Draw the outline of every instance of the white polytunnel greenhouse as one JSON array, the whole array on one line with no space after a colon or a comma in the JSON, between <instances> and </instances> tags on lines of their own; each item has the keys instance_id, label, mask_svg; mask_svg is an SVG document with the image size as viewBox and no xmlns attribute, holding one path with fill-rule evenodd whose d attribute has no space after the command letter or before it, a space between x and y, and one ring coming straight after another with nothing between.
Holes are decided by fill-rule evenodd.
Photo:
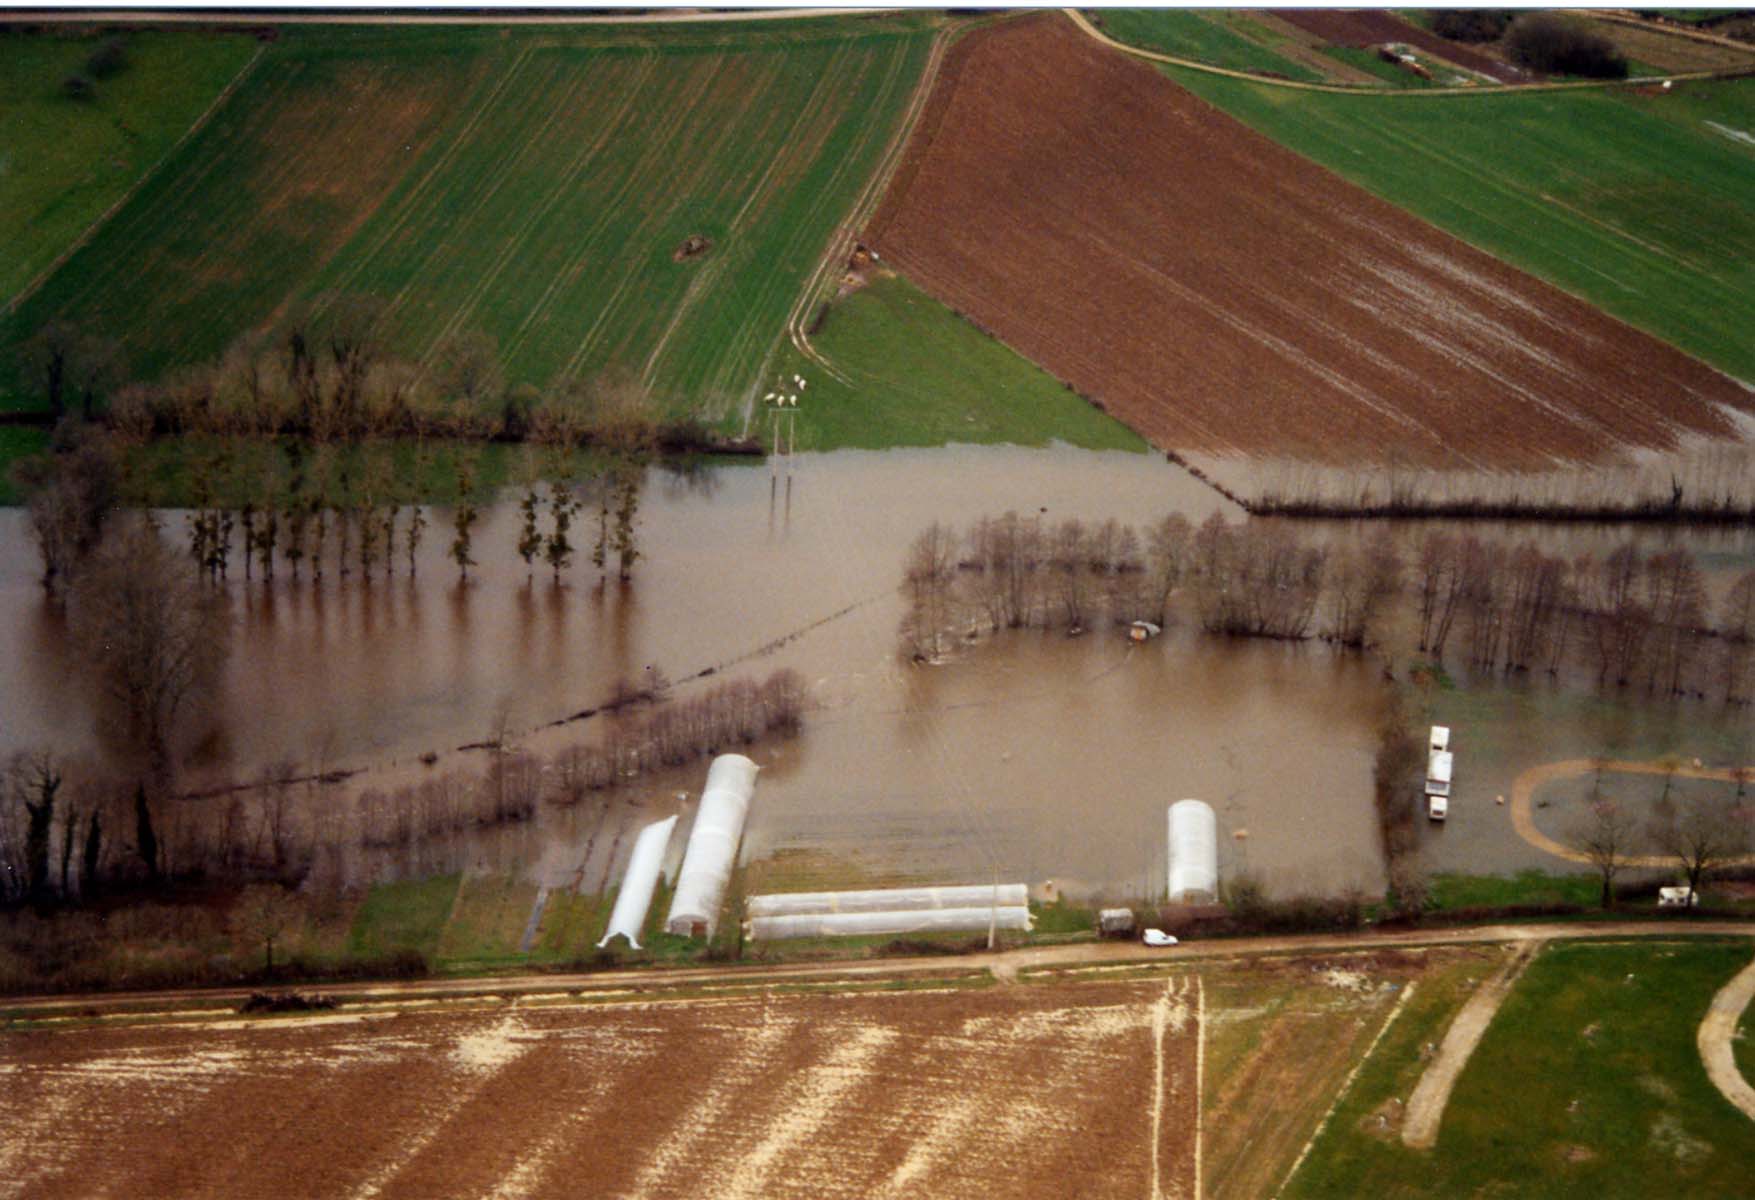
<instances>
[{"instance_id":1,"label":"white polytunnel greenhouse","mask_svg":"<svg viewBox=\"0 0 1755 1200\"><path fill-rule=\"evenodd\" d=\"M856 891L769 894L748 898L746 912L751 919L806 914L841 913L1005 906L1009 907L1028 906L1027 886L1021 883L1002 885L968 885L896 888Z\"/></svg>"},{"instance_id":2,"label":"white polytunnel greenhouse","mask_svg":"<svg viewBox=\"0 0 1755 1200\"><path fill-rule=\"evenodd\" d=\"M1031 915L1027 906L994 906L990 904L976 907L928 908L903 910L799 913L752 918L748 923L749 936L757 941L804 937L847 936L919 933L996 928L1004 930L1028 930L1031 926Z\"/></svg>"},{"instance_id":3,"label":"white polytunnel greenhouse","mask_svg":"<svg viewBox=\"0 0 1755 1200\"><path fill-rule=\"evenodd\" d=\"M667 931L678 934L711 936L733 868L759 768L755 762L743 755L727 754L713 759L685 853L666 923Z\"/></svg>"},{"instance_id":4,"label":"white polytunnel greenhouse","mask_svg":"<svg viewBox=\"0 0 1755 1200\"><path fill-rule=\"evenodd\" d=\"M1168 883L1170 903L1212 903L1218 899L1216 820L1212 807L1199 800L1183 799L1170 806L1168 846L1169 852Z\"/></svg>"},{"instance_id":5,"label":"white polytunnel greenhouse","mask_svg":"<svg viewBox=\"0 0 1755 1200\"><path fill-rule=\"evenodd\" d=\"M604 937L596 946L603 948L617 935L624 936L632 949L641 949L637 937L644 923L660 875L665 854L678 818L674 815L645 826L636 837Z\"/></svg>"}]
</instances>

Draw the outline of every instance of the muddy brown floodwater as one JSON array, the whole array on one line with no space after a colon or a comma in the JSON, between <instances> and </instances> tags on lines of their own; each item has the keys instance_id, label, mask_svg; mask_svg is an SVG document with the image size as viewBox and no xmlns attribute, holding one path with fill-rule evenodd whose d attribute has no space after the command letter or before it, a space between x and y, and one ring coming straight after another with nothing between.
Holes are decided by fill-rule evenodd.
<instances>
[{"instance_id":1,"label":"muddy brown floodwater","mask_svg":"<svg viewBox=\"0 0 1755 1200\"><path fill-rule=\"evenodd\" d=\"M677 680L716 666L718 679L793 667L808 679L816 706L800 738L768 742L744 854L749 861L792 850L844 866L849 877L947 882L1056 879L1069 890L1138 898L1163 890L1166 805L1189 795L1210 801L1220 816L1224 870L1251 869L1277 891L1381 882L1369 803L1373 731L1381 698L1378 666L1320 646L1224 642L1179 629L1141 647L1108 630L1073 639L1029 631L965 647L940 666L907 666L896 654L899 570L908 542L934 518L958 524L1004 510L1146 523L1175 510L1197 523L1216 509L1240 515L1209 489L1155 456L1058 448L856 452L798 456L790 468L729 464L689 483L654 470L641 513L643 560L631 585L602 584L583 560L558 585L518 560L515 497L490 507L476 536L478 567L465 585L445 557L449 514L435 510L416 578L371 579L231 581L232 652L217 709L221 734L206 775L246 777L275 759L374 769L364 781L420 778L423 752L441 752L439 770L484 765L455 747L486 737L502 709L517 734L604 702L619 677L639 681L651 665ZM518 871L549 885L593 889L613 880L635 824L690 807L701 767L651 778L602 809L544 809L536 822L395 855L358 854L339 870L349 879L462 868ZM22 512L0 509L0 753L36 745L94 754L98 743L59 615L42 603ZM1445 833L1444 860L1488 871L1510 844L1488 822L1472 837L1461 822ZM1744 560L1747 538L1719 557Z\"/></svg>"}]
</instances>

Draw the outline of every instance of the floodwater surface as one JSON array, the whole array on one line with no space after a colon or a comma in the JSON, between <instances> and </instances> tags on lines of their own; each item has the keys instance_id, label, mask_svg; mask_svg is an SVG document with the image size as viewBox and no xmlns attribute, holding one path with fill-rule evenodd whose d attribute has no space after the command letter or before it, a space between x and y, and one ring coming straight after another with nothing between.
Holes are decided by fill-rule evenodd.
<instances>
[{"instance_id":1,"label":"floodwater surface","mask_svg":"<svg viewBox=\"0 0 1755 1200\"><path fill-rule=\"evenodd\" d=\"M1146 899L1164 890L1166 806L1186 796L1208 800L1219 814L1224 871L1249 870L1278 892L1382 883L1370 806L1371 764L1384 690L1379 663L1321 646L1212 640L1182 626L1142 646L1109 629L1074 637L1026 630L960 646L939 665L910 665L897 652L900 571L909 541L933 519L963 527L985 513L1119 519L1141 527L1175 510L1197 524L1214 511L1241 514L1181 469L1140 453L973 448L799 455L789 463L720 466L688 479L653 470L640 515L642 558L630 583L601 580L583 552L558 581L517 558L517 496L508 493L483 513L467 583L448 559L449 513L434 509L415 576L339 576L229 580L231 652L199 781L248 777L280 758L312 768L365 767L359 786L394 786L422 776L421 755L438 754L433 771L482 769L482 756L458 750L504 724L516 737L603 704L621 679L639 686L656 670L677 681L715 669L677 694L790 666L807 678L814 704L799 738L764 742L753 753L764 766L745 843L746 861L795 853L844 866L848 881L1057 882L1069 893ZM547 885L594 889L612 880L638 823L691 808L705 765L646 778L604 807L542 809L536 822L402 852L354 857L347 879L463 868L520 871ZM60 614L41 600L23 513L0 510L0 751L41 745L92 755L100 748ZM1490 817L1457 819L1433 849L1445 867L1489 871L1528 859ZM1712 544L1720 568L1749 560L1748 537ZM560 737L591 737L588 720L530 738L544 753ZM589 544L589 513L574 540Z\"/></svg>"}]
</instances>

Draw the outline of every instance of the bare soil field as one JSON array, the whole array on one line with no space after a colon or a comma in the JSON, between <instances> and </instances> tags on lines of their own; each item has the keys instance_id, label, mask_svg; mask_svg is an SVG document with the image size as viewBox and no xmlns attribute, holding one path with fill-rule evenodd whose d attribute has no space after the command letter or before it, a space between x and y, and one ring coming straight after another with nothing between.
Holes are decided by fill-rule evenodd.
<instances>
[{"instance_id":1,"label":"bare soil field","mask_svg":"<svg viewBox=\"0 0 1755 1200\"><path fill-rule=\"evenodd\" d=\"M1474 49L1438 36L1383 10L1338 10L1284 9L1271 11L1273 16L1324 39L1328 44L1355 47L1364 47L1391 42L1400 42L1505 83L1529 82L1537 76Z\"/></svg>"},{"instance_id":2,"label":"bare soil field","mask_svg":"<svg viewBox=\"0 0 1755 1200\"><path fill-rule=\"evenodd\" d=\"M1670 449L1684 432L1730 437L1734 414L1755 407L1755 393L1685 354L1415 219L1233 121L1147 66L1081 37L1061 15L1043 15L973 34L953 50L905 161L867 233L885 261L1165 449L1216 454L1283 454L1326 463L1390 462L1456 468L1532 469L1561 461L1600 461L1630 447Z\"/></svg>"},{"instance_id":3,"label":"bare soil field","mask_svg":"<svg viewBox=\"0 0 1755 1200\"><path fill-rule=\"evenodd\" d=\"M1021 987L823 994L774 993L567 1004L493 1002L471 1011L404 1010L0 1035L0 1196L485 1196L772 1197L1194 1196L1201 983L1181 974L1144 981Z\"/></svg>"}]
</instances>

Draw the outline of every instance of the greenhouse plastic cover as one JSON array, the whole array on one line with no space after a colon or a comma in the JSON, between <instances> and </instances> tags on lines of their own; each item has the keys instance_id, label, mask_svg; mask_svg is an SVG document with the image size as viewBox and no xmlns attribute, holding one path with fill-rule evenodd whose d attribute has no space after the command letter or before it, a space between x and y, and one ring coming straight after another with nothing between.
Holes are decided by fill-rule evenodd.
<instances>
[{"instance_id":1,"label":"greenhouse plastic cover","mask_svg":"<svg viewBox=\"0 0 1755 1200\"><path fill-rule=\"evenodd\" d=\"M813 914L958 908L963 907L1028 906L1027 886L1022 883L1005 885L964 885L933 887L914 887L851 891L772 894L749 897L746 914L752 918Z\"/></svg>"},{"instance_id":2,"label":"greenhouse plastic cover","mask_svg":"<svg viewBox=\"0 0 1755 1200\"><path fill-rule=\"evenodd\" d=\"M703 925L710 936L734 865L759 766L744 755L728 754L713 759L684 857L665 927L672 932L688 935L696 925Z\"/></svg>"},{"instance_id":3,"label":"greenhouse plastic cover","mask_svg":"<svg viewBox=\"0 0 1755 1200\"><path fill-rule=\"evenodd\" d=\"M1184 799L1169 807L1169 864L1168 879L1170 902L1209 902L1217 899L1217 863L1216 818L1210 806L1200 800Z\"/></svg>"},{"instance_id":4,"label":"greenhouse plastic cover","mask_svg":"<svg viewBox=\"0 0 1755 1200\"><path fill-rule=\"evenodd\" d=\"M919 933L964 930L983 930L992 927L1008 930L1029 930L1032 916L1026 906L987 906L917 909L891 911L837 912L758 917L748 921L750 938L761 940L776 940L784 938Z\"/></svg>"},{"instance_id":5,"label":"greenhouse plastic cover","mask_svg":"<svg viewBox=\"0 0 1755 1200\"><path fill-rule=\"evenodd\" d=\"M644 826L636 839L605 934L597 945L600 949L618 934L625 937L632 948L641 949L636 937L644 923L660 874L664 857L678 818L674 816Z\"/></svg>"}]
</instances>

